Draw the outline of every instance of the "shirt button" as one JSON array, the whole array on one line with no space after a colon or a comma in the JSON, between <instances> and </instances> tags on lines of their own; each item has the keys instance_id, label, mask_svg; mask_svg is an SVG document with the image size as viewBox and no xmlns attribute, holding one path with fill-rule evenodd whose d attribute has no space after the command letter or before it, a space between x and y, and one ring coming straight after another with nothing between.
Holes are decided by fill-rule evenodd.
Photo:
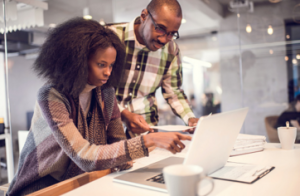
<instances>
[{"instance_id":1,"label":"shirt button","mask_svg":"<svg viewBox=\"0 0 300 196\"><path fill-rule=\"evenodd\" d=\"M137 69L141 68L140 67L140 65L137 65Z\"/></svg>"},{"instance_id":2,"label":"shirt button","mask_svg":"<svg viewBox=\"0 0 300 196\"><path fill-rule=\"evenodd\" d=\"M132 93L129 93L129 96L132 96Z\"/></svg>"},{"instance_id":3,"label":"shirt button","mask_svg":"<svg viewBox=\"0 0 300 196\"><path fill-rule=\"evenodd\" d=\"M137 81L133 80L132 82L135 83Z\"/></svg>"},{"instance_id":4,"label":"shirt button","mask_svg":"<svg viewBox=\"0 0 300 196\"><path fill-rule=\"evenodd\" d=\"M129 106L125 105L124 107L127 108Z\"/></svg>"}]
</instances>

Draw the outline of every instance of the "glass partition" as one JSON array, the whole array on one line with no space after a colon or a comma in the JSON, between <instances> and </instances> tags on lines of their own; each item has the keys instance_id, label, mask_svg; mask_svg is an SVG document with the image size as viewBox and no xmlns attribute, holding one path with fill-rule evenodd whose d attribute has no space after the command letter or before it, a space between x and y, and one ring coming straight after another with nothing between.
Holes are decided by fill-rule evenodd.
<instances>
[{"instance_id":1,"label":"glass partition","mask_svg":"<svg viewBox=\"0 0 300 196\"><path fill-rule=\"evenodd\" d=\"M33 41L34 30L30 28L41 28L44 24L43 12L48 9L48 4L44 2L36 0L25 1L23 0L12 0L14 1L1 0L0 19L0 37L1 41L0 50L1 51L0 56L1 61L0 66L0 118L4 118L5 133L0 133L0 185L9 182L13 179L15 169L18 163L19 157L19 149L20 139L17 134L21 130L29 130L26 125L31 121L31 116L28 115L28 111L31 111L34 105L35 99L30 102L28 98L32 92L29 89L33 87L36 83L31 82L31 74L36 78L36 77L31 68L33 62L27 61L28 58L34 56L34 52L38 51L39 47L36 43L38 43L38 39ZM32 94L36 94L38 87ZM26 140L26 136L20 140ZM28 57L24 58L27 53ZM37 83L40 87L40 82Z\"/></svg>"},{"instance_id":2,"label":"glass partition","mask_svg":"<svg viewBox=\"0 0 300 196\"><path fill-rule=\"evenodd\" d=\"M199 1L193 0L189 1L179 0L182 6L184 19L179 30L180 38L176 41L179 46L182 58L183 82L182 88L186 95L190 105L197 117L237 109L243 107L250 107L242 132L248 134L265 135L270 142L266 127L268 117L275 119L285 110L294 110L295 97L300 94L299 64L300 60L300 4L298 0L264 0L242 1L235 0ZM18 38L23 37L28 42L15 41L12 36L8 42L8 58L9 94L11 106L11 117L12 139L14 150L15 168L18 162L19 151L18 130L29 130L34 106L38 89L46 82L38 77L33 71L32 66L45 39L48 32L58 24L74 17L81 17L89 15L101 24L117 22L129 22L139 15L150 1L144 0L115 0L63 1L53 0L47 1L48 9L44 10L43 25L36 25L9 32L6 36L13 35ZM182 120L175 116L161 94L161 88L156 92L159 109L160 125L175 124L184 124ZM7 169L1 168L1 179L7 180ZM24 5L19 5L19 9L29 9ZM275 131L276 121L271 126Z\"/></svg>"},{"instance_id":3,"label":"glass partition","mask_svg":"<svg viewBox=\"0 0 300 196\"><path fill-rule=\"evenodd\" d=\"M9 94L9 68L8 61L7 32L7 23L6 25L7 17L6 13L7 9L7 2L4 0L1 3L1 16L0 14L1 22L1 53L0 55L2 60L0 64L1 82L0 80L1 92L1 99L0 116L3 120L4 126L4 132L1 133L0 138L1 156L0 160L1 168L1 173L2 175L0 180L1 184L7 181L3 179L3 175L2 168L6 169L7 176L7 180L10 182L12 180L14 173L14 168L12 136L11 121L11 114Z\"/></svg>"}]
</instances>

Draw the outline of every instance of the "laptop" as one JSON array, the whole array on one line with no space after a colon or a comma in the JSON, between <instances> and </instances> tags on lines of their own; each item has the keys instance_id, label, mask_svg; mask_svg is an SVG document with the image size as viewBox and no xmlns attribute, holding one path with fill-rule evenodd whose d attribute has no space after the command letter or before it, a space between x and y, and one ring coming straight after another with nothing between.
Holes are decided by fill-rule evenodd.
<instances>
[{"instance_id":1,"label":"laptop","mask_svg":"<svg viewBox=\"0 0 300 196\"><path fill-rule=\"evenodd\" d=\"M172 156L139 169L126 173L114 178L113 181L116 182L164 192L168 192L165 186L162 173L163 168L170 165L179 164L192 164L201 166L204 170L205 174L208 175L223 167L225 165L232 150L236 139L241 129L249 108L244 108L236 110L212 115L205 117L201 120L198 121L194 134L186 155L185 158Z\"/></svg>"}]
</instances>

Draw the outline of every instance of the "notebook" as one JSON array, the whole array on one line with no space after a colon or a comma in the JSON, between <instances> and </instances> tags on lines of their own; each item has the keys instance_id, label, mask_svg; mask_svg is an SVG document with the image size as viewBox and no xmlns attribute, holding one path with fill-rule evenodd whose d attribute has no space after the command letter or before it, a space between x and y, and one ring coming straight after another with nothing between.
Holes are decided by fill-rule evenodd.
<instances>
[{"instance_id":1,"label":"notebook","mask_svg":"<svg viewBox=\"0 0 300 196\"><path fill-rule=\"evenodd\" d=\"M225 165L234 145L236 139L240 131L249 108L244 108L236 110L212 115L204 118L197 124L193 137L186 155L184 159L180 157L170 157L133 171L121 175L113 179L114 182L122 183L126 184L159 191L167 192L166 187L162 178L162 169L167 166L174 164L192 164L199 165L203 168L206 175L210 174L221 168Z\"/></svg>"}]
</instances>

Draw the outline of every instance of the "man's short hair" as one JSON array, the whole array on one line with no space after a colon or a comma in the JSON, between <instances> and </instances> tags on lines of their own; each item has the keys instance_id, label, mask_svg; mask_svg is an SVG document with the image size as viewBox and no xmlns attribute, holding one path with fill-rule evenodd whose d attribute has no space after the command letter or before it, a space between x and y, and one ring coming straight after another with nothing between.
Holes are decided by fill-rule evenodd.
<instances>
[{"instance_id":1,"label":"man's short hair","mask_svg":"<svg viewBox=\"0 0 300 196\"><path fill-rule=\"evenodd\" d=\"M177 17L182 17L182 12L181 7L178 1L176 0L151 0L151 1L147 6L147 10L149 10L152 14L152 12L154 13L160 8L165 5L171 10L175 12L174 13L178 14L177 15Z\"/></svg>"}]
</instances>

